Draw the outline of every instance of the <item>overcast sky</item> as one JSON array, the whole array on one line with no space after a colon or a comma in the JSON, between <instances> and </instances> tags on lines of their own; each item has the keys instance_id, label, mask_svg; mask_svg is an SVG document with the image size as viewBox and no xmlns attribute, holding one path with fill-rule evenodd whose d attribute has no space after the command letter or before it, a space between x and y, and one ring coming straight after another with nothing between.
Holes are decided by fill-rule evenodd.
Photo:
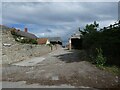
<instances>
[{"instance_id":1,"label":"overcast sky","mask_svg":"<svg viewBox=\"0 0 120 90\"><path fill-rule=\"evenodd\" d=\"M33 2L2 2L2 24L12 27L19 28L20 28L22 31L24 27L27 27L29 31L33 33L39 37L44 36L48 37L53 36L60 36L63 40L63 37L66 41L70 35L71 35L77 31L78 31L78 27L84 28L83 27L87 24L92 23L96 20L99 24L100 22L100 27L103 27L112 23L116 22L118 19L118 2Z\"/></svg>"}]
</instances>

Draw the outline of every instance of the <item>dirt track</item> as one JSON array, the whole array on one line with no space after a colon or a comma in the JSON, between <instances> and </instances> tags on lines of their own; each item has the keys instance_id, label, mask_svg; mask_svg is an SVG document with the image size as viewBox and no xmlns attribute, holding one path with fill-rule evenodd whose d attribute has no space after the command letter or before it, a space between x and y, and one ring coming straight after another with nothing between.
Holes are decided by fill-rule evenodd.
<instances>
[{"instance_id":1,"label":"dirt track","mask_svg":"<svg viewBox=\"0 0 120 90\"><path fill-rule=\"evenodd\" d=\"M107 88L116 87L118 84L118 76L115 76L107 72L105 72L96 68L95 66L86 61L85 62L85 58L81 58L84 56L82 52L83 51L78 51L74 50L70 51L65 49L59 48L58 50L54 51L53 52L46 55L44 55L44 60L40 62L35 65L31 66L24 66L12 65L8 65L3 67L3 73L2 71L3 76L3 78L2 76L3 81L10 81L14 82L19 81L26 81L27 84L37 84L35 83L42 85L58 85L65 84L77 87L84 86L84 87L99 88Z\"/></svg>"}]
</instances>

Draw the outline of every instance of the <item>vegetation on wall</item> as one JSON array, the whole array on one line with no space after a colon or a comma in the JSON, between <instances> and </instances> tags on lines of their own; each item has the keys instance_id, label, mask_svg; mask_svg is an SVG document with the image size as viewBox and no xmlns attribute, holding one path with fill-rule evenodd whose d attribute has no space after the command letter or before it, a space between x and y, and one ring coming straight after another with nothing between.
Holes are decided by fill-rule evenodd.
<instances>
[{"instance_id":1,"label":"vegetation on wall","mask_svg":"<svg viewBox=\"0 0 120 90\"><path fill-rule=\"evenodd\" d=\"M24 43L33 44L37 44L37 41L35 39L25 38L23 39L19 42Z\"/></svg>"}]
</instances>

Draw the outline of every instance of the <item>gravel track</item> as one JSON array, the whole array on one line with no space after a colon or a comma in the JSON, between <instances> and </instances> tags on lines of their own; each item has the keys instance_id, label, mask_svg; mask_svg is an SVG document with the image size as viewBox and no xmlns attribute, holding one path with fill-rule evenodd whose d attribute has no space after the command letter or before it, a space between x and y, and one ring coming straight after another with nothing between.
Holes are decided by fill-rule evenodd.
<instances>
[{"instance_id":1,"label":"gravel track","mask_svg":"<svg viewBox=\"0 0 120 90\"><path fill-rule=\"evenodd\" d=\"M4 66L2 69L3 70L2 75L3 75L2 79L3 81L12 82L25 81L27 85L28 84L32 84L47 85L53 86L68 85L76 87L81 87L81 86L85 87L96 88L109 88L116 87L118 84L118 76L113 75L107 72L100 70L90 63L84 60L86 59L82 57L84 56L83 51L75 50L70 51L62 48L59 48L59 49L52 52L48 54L44 55L44 60L35 64L31 66L27 66L11 65Z\"/></svg>"}]
</instances>

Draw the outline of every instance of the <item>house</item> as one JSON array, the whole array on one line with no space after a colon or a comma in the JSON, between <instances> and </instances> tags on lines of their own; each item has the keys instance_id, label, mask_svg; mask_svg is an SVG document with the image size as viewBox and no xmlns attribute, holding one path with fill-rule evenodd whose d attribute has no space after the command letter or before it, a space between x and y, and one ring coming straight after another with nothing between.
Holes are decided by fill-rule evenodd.
<instances>
[{"instance_id":1,"label":"house","mask_svg":"<svg viewBox=\"0 0 120 90\"><path fill-rule=\"evenodd\" d=\"M62 41L60 37L50 37L48 38L50 42L50 43L54 45L57 44L62 45Z\"/></svg>"},{"instance_id":2,"label":"house","mask_svg":"<svg viewBox=\"0 0 120 90\"><path fill-rule=\"evenodd\" d=\"M13 31L18 35L22 37L33 39L38 39L36 38L38 37L33 34L28 32L27 28L25 28L24 31L17 30Z\"/></svg>"},{"instance_id":3,"label":"house","mask_svg":"<svg viewBox=\"0 0 120 90\"><path fill-rule=\"evenodd\" d=\"M50 41L47 39L49 38L40 38L38 39L37 40L38 44L40 45L47 44L45 45L50 44Z\"/></svg>"}]
</instances>

